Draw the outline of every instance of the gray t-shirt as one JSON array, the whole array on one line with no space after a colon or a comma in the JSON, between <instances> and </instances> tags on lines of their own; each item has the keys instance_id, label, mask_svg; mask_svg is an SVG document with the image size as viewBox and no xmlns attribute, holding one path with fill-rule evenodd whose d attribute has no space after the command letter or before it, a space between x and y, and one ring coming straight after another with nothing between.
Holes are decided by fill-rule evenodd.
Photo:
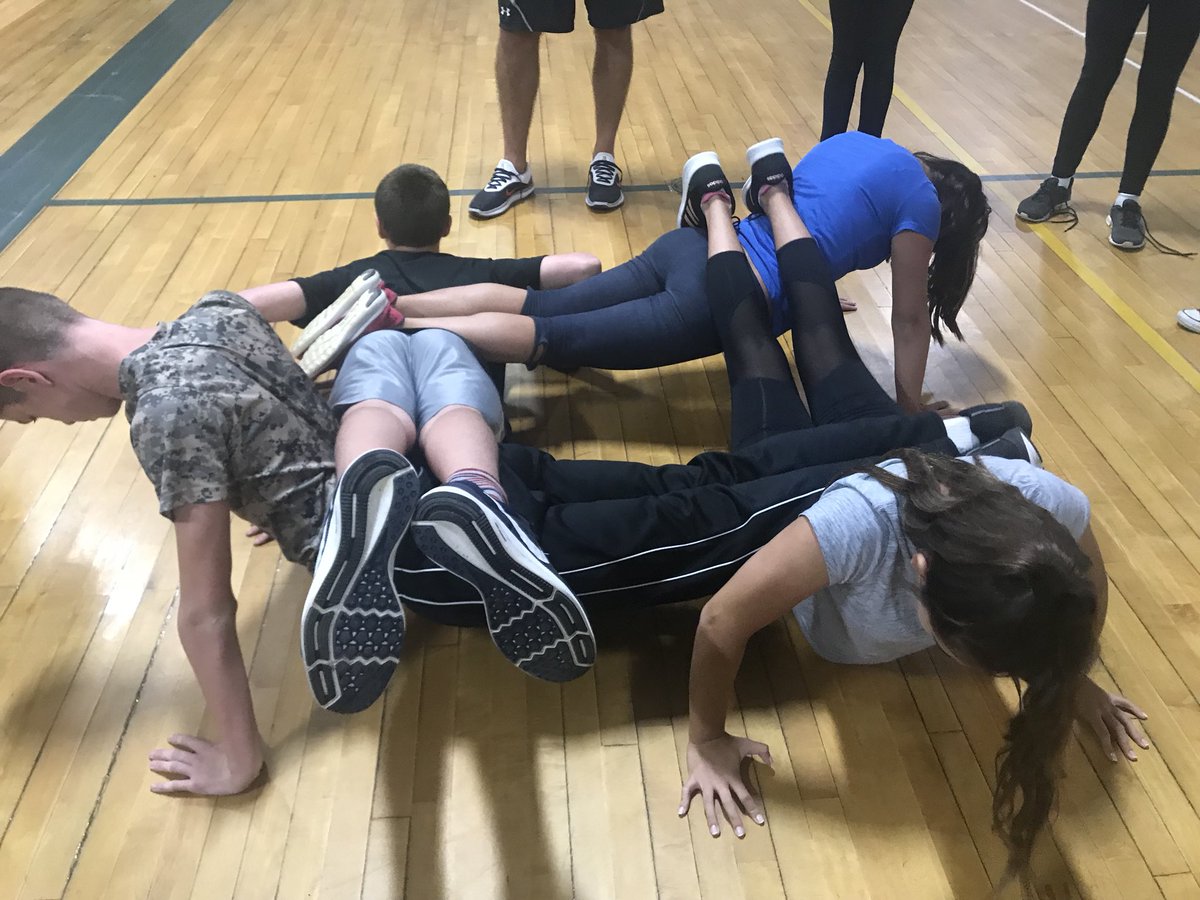
<instances>
[{"instance_id":1,"label":"gray t-shirt","mask_svg":"<svg viewBox=\"0 0 1200 900\"><path fill-rule=\"evenodd\" d=\"M901 529L897 494L869 475L860 473L836 481L805 514L817 538L829 575L830 585L798 604L792 611L816 653L833 662L865 664L887 662L935 645L932 637L923 629L917 616L917 580L911 562L914 551ZM983 465L997 477L1017 487L1024 497L1051 513L1078 540L1089 523L1090 507L1085 494L1059 478L1024 461L987 457ZM885 469L904 477L904 463L894 459L882 464Z\"/></svg>"}]
</instances>

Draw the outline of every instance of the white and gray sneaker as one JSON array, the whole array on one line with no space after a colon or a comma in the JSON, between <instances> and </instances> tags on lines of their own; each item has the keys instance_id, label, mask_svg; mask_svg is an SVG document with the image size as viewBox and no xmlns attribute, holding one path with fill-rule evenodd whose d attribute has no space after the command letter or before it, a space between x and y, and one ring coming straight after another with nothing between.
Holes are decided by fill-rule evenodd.
<instances>
[{"instance_id":1,"label":"white and gray sneaker","mask_svg":"<svg viewBox=\"0 0 1200 900\"><path fill-rule=\"evenodd\" d=\"M513 163L506 159L500 159L487 184L474 197L468 207L470 215L477 218L491 218L502 214L515 204L534 194L534 184L529 167L522 173L517 171Z\"/></svg>"},{"instance_id":2,"label":"white and gray sneaker","mask_svg":"<svg viewBox=\"0 0 1200 900\"><path fill-rule=\"evenodd\" d=\"M472 585L481 596L491 637L502 654L522 671L546 681L565 682L584 675L594 664L597 644L585 611L571 589L564 583L523 523L471 482L433 488L420 499L412 525L414 542L430 560Z\"/></svg>"},{"instance_id":3,"label":"white and gray sneaker","mask_svg":"<svg viewBox=\"0 0 1200 900\"><path fill-rule=\"evenodd\" d=\"M1180 310L1177 315L1177 321L1179 325L1185 329L1196 333L1200 333L1200 308L1186 308Z\"/></svg>"},{"instance_id":4,"label":"white and gray sneaker","mask_svg":"<svg viewBox=\"0 0 1200 900\"><path fill-rule=\"evenodd\" d=\"M332 326L342 319L353 305L364 295L382 289L382 279L375 269L368 269L363 272L325 309L315 317L304 329L289 349L294 357L301 357L314 342Z\"/></svg>"},{"instance_id":5,"label":"white and gray sneaker","mask_svg":"<svg viewBox=\"0 0 1200 900\"><path fill-rule=\"evenodd\" d=\"M383 694L397 664L405 633L405 616L394 581L394 558L411 520L420 493L417 472L402 454L379 448L356 458L339 479L323 530L314 569L314 577L303 608L301 627L301 648L310 688L318 704L334 712L349 713L364 710Z\"/></svg>"},{"instance_id":6,"label":"white and gray sneaker","mask_svg":"<svg viewBox=\"0 0 1200 900\"><path fill-rule=\"evenodd\" d=\"M315 337L297 361L308 377L315 378L328 369L333 368L351 344L365 333L376 322L387 315L391 304L387 295L379 287L372 287L356 298L340 319L329 323L321 330L317 331L315 322L306 331L316 331ZM397 312L394 316L402 323L403 317Z\"/></svg>"}]
</instances>

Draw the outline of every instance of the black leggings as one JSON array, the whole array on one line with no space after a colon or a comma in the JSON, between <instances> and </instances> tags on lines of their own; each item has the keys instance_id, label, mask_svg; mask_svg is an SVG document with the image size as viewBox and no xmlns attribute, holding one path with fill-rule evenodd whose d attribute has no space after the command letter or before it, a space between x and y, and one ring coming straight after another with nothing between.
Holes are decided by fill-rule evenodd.
<instances>
[{"instance_id":1,"label":"black leggings","mask_svg":"<svg viewBox=\"0 0 1200 900\"><path fill-rule=\"evenodd\" d=\"M888 396L864 365L848 333L828 264L814 240L809 238L792 241L777 250L781 282L788 305L796 368L808 402L807 410L795 387L785 354L772 333L766 301L745 255L739 250L716 254L708 260L707 288L711 314L721 339L731 391L731 448L736 452L773 435L821 425L902 414L898 405Z\"/></svg>"},{"instance_id":2,"label":"black leggings","mask_svg":"<svg viewBox=\"0 0 1200 900\"><path fill-rule=\"evenodd\" d=\"M832 50L824 91L824 108L821 140L846 131L860 70L863 75L858 131L881 137L892 94L896 54L899 40L913 4L913 0L829 0L833 32Z\"/></svg>"},{"instance_id":3,"label":"black leggings","mask_svg":"<svg viewBox=\"0 0 1200 900\"><path fill-rule=\"evenodd\" d=\"M1150 13L1142 67L1138 80L1135 110L1129 127L1124 168L1119 190L1134 195L1141 193L1167 133L1175 91L1184 68L1200 34L1200 3L1195 0L1088 0L1084 61L1080 77L1066 110L1053 169L1055 177L1073 177L1100 122L1105 103L1121 71L1124 59L1138 24L1148 6Z\"/></svg>"}]
</instances>

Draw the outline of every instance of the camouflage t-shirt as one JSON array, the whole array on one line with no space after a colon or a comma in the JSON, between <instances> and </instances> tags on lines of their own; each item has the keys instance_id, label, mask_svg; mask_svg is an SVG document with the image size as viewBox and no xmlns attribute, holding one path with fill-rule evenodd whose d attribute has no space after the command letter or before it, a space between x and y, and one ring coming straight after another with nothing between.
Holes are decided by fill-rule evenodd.
<instances>
[{"instance_id":1,"label":"camouflage t-shirt","mask_svg":"<svg viewBox=\"0 0 1200 900\"><path fill-rule=\"evenodd\" d=\"M250 304L231 292L209 292L177 320L160 325L152 338L122 361L119 378L134 450L156 490L161 513L170 519L177 508L191 504L226 501L237 515L275 536L286 559L311 566L334 477L333 449L336 426L332 413L272 329Z\"/></svg>"}]
</instances>

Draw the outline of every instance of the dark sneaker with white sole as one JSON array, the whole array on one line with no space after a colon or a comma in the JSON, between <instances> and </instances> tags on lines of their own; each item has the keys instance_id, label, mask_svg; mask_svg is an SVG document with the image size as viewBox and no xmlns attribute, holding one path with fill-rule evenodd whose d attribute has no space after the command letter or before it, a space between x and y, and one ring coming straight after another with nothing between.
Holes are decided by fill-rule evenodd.
<instances>
[{"instance_id":1,"label":"dark sneaker with white sole","mask_svg":"<svg viewBox=\"0 0 1200 900\"><path fill-rule=\"evenodd\" d=\"M1058 215L1070 213L1071 186L1063 187L1057 178L1053 176L1044 180L1034 194L1022 200L1017 209L1017 216L1022 220L1033 223L1045 222Z\"/></svg>"},{"instance_id":2,"label":"dark sneaker with white sole","mask_svg":"<svg viewBox=\"0 0 1200 900\"><path fill-rule=\"evenodd\" d=\"M979 405L962 410L959 415L967 419L972 432L981 444L1001 436L1013 428L1018 428L1031 438L1033 430L1032 418L1024 405L1016 401L1004 401L999 403L991 403Z\"/></svg>"},{"instance_id":3,"label":"dark sneaker with white sole","mask_svg":"<svg viewBox=\"0 0 1200 900\"><path fill-rule=\"evenodd\" d=\"M1120 249L1132 251L1142 250L1146 242L1146 229L1145 220L1139 203L1132 199L1127 199L1122 204L1112 206L1106 221L1110 228L1109 244Z\"/></svg>"},{"instance_id":4,"label":"dark sneaker with white sole","mask_svg":"<svg viewBox=\"0 0 1200 900\"><path fill-rule=\"evenodd\" d=\"M746 157L751 169L751 174L743 186L743 199L751 214L760 214L764 213L759 200L761 193L767 187L786 186L787 195L792 196L793 171L784 152L782 138L771 138L755 144L746 150Z\"/></svg>"},{"instance_id":5,"label":"dark sneaker with white sole","mask_svg":"<svg viewBox=\"0 0 1200 900\"><path fill-rule=\"evenodd\" d=\"M713 193L723 193L728 196L732 213L736 205L733 192L729 182L722 169L717 154L711 151L704 151L689 158L684 165L681 182L682 197L677 217L677 227L692 227L704 230L707 226L702 206L702 199Z\"/></svg>"},{"instance_id":6,"label":"dark sneaker with white sole","mask_svg":"<svg viewBox=\"0 0 1200 900\"><path fill-rule=\"evenodd\" d=\"M478 218L491 218L502 214L515 204L534 194L534 187L531 171L527 168L524 173L519 173L509 159L500 160L487 184L474 197L468 207L469 215Z\"/></svg>"},{"instance_id":7,"label":"dark sneaker with white sole","mask_svg":"<svg viewBox=\"0 0 1200 900\"><path fill-rule=\"evenodd\" d=\"M1026 461L1039 468L1043 466L1042 458L1027 434L1019 428L1012 428L999 437L985 443L971 452L968 456L989 456Z\"/></svg>"},{"instance_id":8,"label":"dark sneaker with white sole","mask_svg":"<svg viewBox=\"0 0 1200 900\"><path fill-rule=\"evenodd\" d=\"M583 606L550 565L545 555L519 519L471 483L435 487L421 498L412 524L413 538L423 553L433 562L473 585L483 600L489 631L496 646L507 659L527 674L552 682L565 682L584 675L594 664L597 649L594 635Z\"/></svg>"},{"instance_id":9,"label":"dark sneaker with white sole","mask_svg":"<svg viewBox=\"0 0 1200 900\"><path fill-rule=\"evenodd\" d=\"M418 473L400 453L382 449L369 451L353 461L340 478L325 525L302 618L301 648L311 690L318 704L334 712L349 713L364 710L382 695L397 665L405 633L405 616L394 582L393 564L397 549L408 528L419 497Z\"/></svg>"},{"instance_id":10,"label":"dark sneaker with white sole","mask_svg":"<svg viewBox=\"0 0 1200 900\"><path fill-rule=\"evenodd\" d=\"M625 199L622 189L622 171L610 154L597 152L590 165L587 191L585 202L588 207L598 211L604 211L616 209L623 205Z\"/></svg>"}]
</instances>

